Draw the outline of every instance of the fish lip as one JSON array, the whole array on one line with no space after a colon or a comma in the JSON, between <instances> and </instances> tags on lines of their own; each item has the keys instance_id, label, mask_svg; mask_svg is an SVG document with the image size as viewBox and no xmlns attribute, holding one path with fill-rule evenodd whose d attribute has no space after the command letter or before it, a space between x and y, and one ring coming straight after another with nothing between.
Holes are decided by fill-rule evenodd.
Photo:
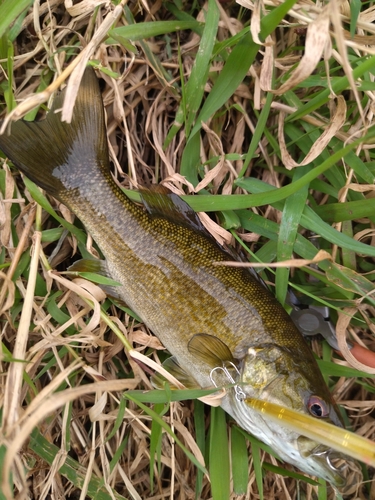
<instances>
[{"instance_id":1,"label":"fish lip","mask_svg":"<svg viewBox=\"0 0 375 500\"><path fill-rule=\"evenodd\" d=\"M344 476L344 470L348 467L345 463L339 467L335 466L333 462L336 459L345 459L344 455L331 449L324 449L321 447L317 447L316 451L311 454L311 457L314 457L324 468L328 473L330 477L329 480L331 484L338 488L343 488L346 484L346 479Z\"/></svg>"}]
</instances>

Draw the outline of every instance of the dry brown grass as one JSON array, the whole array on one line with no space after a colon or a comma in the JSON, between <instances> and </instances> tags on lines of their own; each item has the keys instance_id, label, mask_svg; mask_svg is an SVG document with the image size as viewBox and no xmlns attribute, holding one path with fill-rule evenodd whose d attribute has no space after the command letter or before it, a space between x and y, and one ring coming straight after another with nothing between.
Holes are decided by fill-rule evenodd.
<instances>
[{"instance_id":1,"label":"dry brown grass","mask_svg":"<svg viewBox=\"0 0 375 500\"><path fill-rule=\"evenodd\" d=\"M101 479L106 498L165 499L191 499L195 497L196 468L167 433L163 433L159 468L154 466L154 483L150 484L150 417L132 401L120 408L121 391L134 388L151 389L148 373L124 349L121 334L131 346L158 362L162 346L146 327L107 300L99 287L83 279L68 280L60 274L76 259L79 244L75 236L63 230L50 244L46 230L56 231L57 222L35 204L18 173L3 162L5 189L0 205L1 249L0 290L2 353L1 368L2 444L9 447L3 471L12 470L16 498L85 498L87 484L93 475ZM52 0L31 9L15 42L13 91L19 105L9 117L17 118L47 100L71 74L65 116L69 119L82 72L89 58L97 61L102 79L103 97L107 115L108 138L116 178L125 188L162 181L179 194L195 190L178 172L186 140L182 127L167 147L162 147L174 120L180 97L173 84L189 77L201 38L196 33L185 31L134 43L135 53L117 44L104 44L104 38L112 23L125 24L122 10L125 0L115 8L109 0L72 2ZM278 77L300 64L279 87L278 94L284 94L310 75L322 57L340 62L344 73L352 80L347 51L351 46L359 56L374 54L375 36L373 5L360 14L354 39L342 22L350 15L349 2L330 2L331 10L303 1L296 4L279 30L272 35L249 74L222 111L203 126L201 164L214 156L221 158L213 171L206 166L198 189L208 186L212 193L244 192L232 185L243 165L243 158L224 158L224 154L241 155L247 151L257 119L248 102L253 99L255 110L262 109L264 93L271 86L272 68L277 68ZM293 158L284 142L283 117L294 112L293 106L275 98L268 126L275 137L277 123L283 163L288 168L309 163L324 150L332 137L348 142L368 128L372 121L374 91L368 91L369 100L365 107L353 81L350 100L359 106L348 111L344 97L340 95L330 117L311 112L302 119L324 131L305 158ZM347 411L356 433L374 439L374 379L336 378L333 393ZM264 498L271 500L316 499L317 487L269 472L264 474ZM173 403L164 419L201 463L203 458L195 440L193 402ZM269 141L264 136L248 171L253 176L279 187L289 182ZM220 2L219 42L240 31L249 18L249 12L230 2ZM137 23L170 18L161 1L128 2ZM51 465L41 458L30 435L35 426L46 439L60 448ZM82 484L75 486L60 469L70 456L81 465ZM254 11L251 26L253 37L258 35L259 11L275 2L238 2ZM370 329L359 338L375 351L373 333L374 307L365 306ZM253 464L250 459L248 490L242 498L259 499ZM369 492L356 484L346 492L348 498L375 498L374 482ZM224 63L214 60L205 90L208 94ZM280 213L272 207L254 210L272 221L280 222ZM54 200L50 200L55 210L68 222L74 222L74 215ZM34 94L43 77L52 78L51 67L54 79L42 93ZM211 498L209 479L204 475L201 499ZM256 248L262 237L245 232L242 237ZM89 236L85 250L97 257L98 251ZM212 229L224 239L232 236L215 224ZM349 168L345 189L351 189L353 172ZM370 221L365 228L367 238L375 238ZM302 101L310 97L303 87L297 92ZM3 481L5 498L11 498L10 486ZM313 349L321 356L321 343L313 341ZM36 230L35 221L42 221L43 232ZM109 464L122 444L123 453ZM371 159L371 142L363 158ZM0 84L8 77L3 65ZM307 25L312 24L303 51ZM267 462L276 463L274 458L263 453ZM203 5L197 18L203 20ZM328 498L334 498L334 491L328 490ZM350 120L350 128L342 128ZM209 411L205 423L209 427Z\"/></svg>"}]
</instances>

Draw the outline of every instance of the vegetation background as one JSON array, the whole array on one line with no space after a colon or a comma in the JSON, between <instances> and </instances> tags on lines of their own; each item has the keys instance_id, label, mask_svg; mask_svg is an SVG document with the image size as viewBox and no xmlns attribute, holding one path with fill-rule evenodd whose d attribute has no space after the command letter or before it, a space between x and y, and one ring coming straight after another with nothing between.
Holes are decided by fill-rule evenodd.
<instances>
[{"instance_id":1,"label":"vegetation background","mask_svg":"<svg viewBox=\"0 0 375 500\"><path fill-rule=\"evenodd\" d=\"M339 317L338 332L375 351L373 282L375 278L374 118L375 8L373 1L251 0L166 1L54 0L1 0L0 7L0 105L5 124L22 116L29 120L42 117L54 92L67 81L70 94L64 105L63 115L69 120L82 71L89 60L101 76L114 174L131 198L138 201L137 184L161 182L186 198L196 211L211 213L203 219L218 239L231 241L250 252L252 261L287 263L262 275L284 305L289 285L306 301L328 305L334 323ZM182 392L152 391L147 366L138 364L129 353L129 347L159 364L167 354L133 312L104 296L98 276L67 277L63 272L81 256L99 256L99 251L78 220L69 211L25 179L3 157L0 175L0 233L1 389L0 498L191 499L265 498L278 500L342 498L327 484L307 478L276 459L267 447L237 427L219 408L210 408L196 399L199 390L189 394L194 401L177 401L187 396ZM320 367L350 429L374 440L374 370L358 363L345 353L346 361L318 338L310 342L320 361ZM375 499L373 469L362 466L363 483L350 478L344 498ZM303 267L294 258L313 260L320 248L333 256Z\"/></svg>"}]
</instances>

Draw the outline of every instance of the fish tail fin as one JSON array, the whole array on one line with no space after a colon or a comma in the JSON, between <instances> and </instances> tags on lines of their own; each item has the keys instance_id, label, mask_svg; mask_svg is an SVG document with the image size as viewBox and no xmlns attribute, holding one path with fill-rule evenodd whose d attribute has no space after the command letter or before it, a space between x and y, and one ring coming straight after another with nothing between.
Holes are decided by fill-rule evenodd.
<instances>
[{"instance_id":1,"label":"fish tail fin","mask_svg":"<svg viewBox=\"0 0 375 500\"><path fill-rule=\"evenodd\" d=\"M97 78L93 69L88 66L83 76L78 93L71 123L61 122L61 110L65 94L64 90L55 98L52 108L43 121L29 122L22 120L12 123L10 134L6 132L0 136L0 148L19 170L34 182L56 198L61 199L62 194L79 186L84 180L85 175L93 175L95 170L100 170L106 174L109 170L108 148L106 134L103 105Z\"/></svg>"}]
</instances>

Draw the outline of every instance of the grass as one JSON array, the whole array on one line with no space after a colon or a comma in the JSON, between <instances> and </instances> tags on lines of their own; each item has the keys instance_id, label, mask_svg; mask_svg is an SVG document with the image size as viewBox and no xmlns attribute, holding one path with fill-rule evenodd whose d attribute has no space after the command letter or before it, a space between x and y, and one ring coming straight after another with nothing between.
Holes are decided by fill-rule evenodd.
<instances>
[{"instance_id":1,"label":"grass","mask_svg":"<svg viewBox=\"0 0 375 500\"><path fill-rule=\"evenodd\" d=\"M2 116L42 116L51 95L70 74L69 85L79 84L79 68L89 60L101 72L110 146L115 175L131 199L140 200L134 186L148 182L162 182L183 196L195 210L210 213L210 229L219 240L233 241L251 254L250 260L271 264L295 258L314 259L318 247L332 254L332 261L323 260L312 266L271 268L264 277L283 304L289 285L309 302L328 305L334 322L340 319L338 331L374 351L374 185L375 171L373 114L375 43L371 14L374 2L328 3L324 6L293 0L266 2L260 14L251 2L199 1L77 3L68 10L59 2L35 4L29 0L0 1L0 101ZM0 234L1 386L0 499L19 497L27 491L36 498L158 498L260 498L280 500L341 498L330 486L304 476L274 457L272 450L236 426L219 407L210 408L195 398L209 396L206 391L153 391L147 368L128 353L132 348L159 364L166 356L162 347L132 311L105 296L97 283L80 277L72 280L61 274L79 257L99 256L98 249L73 214L24 178L3 158L0 174ZM370 368L342 358L318 338L310 343L320 360L320 367L350 429L374 440L374 383ZM373 468L362 466L363 481L353 474L346 498L374 498ZM63 111L69 116L73 102L71 98Z\"/></svg>"}]
</instances>

